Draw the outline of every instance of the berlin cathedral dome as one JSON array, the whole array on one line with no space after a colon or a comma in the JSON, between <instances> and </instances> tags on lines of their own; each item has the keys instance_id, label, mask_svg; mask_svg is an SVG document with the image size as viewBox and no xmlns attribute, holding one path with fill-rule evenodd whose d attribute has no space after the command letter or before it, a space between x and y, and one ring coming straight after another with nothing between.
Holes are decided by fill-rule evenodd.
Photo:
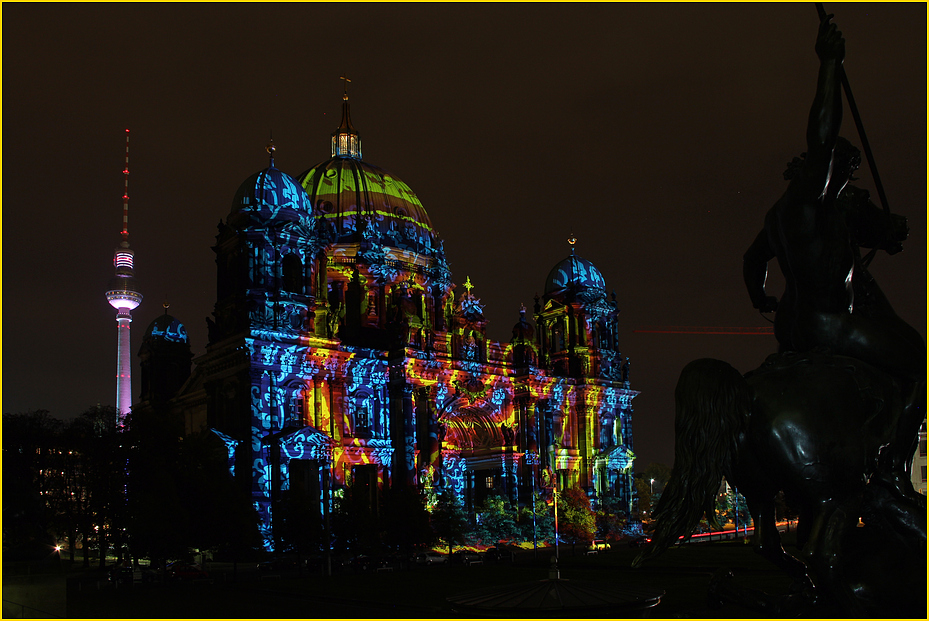
<instances>
[{"instance_id":1,"label":"berlin cathedral dome","mask_svg":"<svg viewBox=\"0 0 929 621\"><path fill-rule=\"evenodd\" d=\"M260 222L268 222L272 221L309 223L312 217L312 204L300 184L292 177L274 167L273 158L273 146L269 146L268 150L272 154L270 166L252 175L241 184L235 195L228 220L231 226L243 225L250 217Z\"/></svg>"},{"instance_id":2,"label":"berlin cathedral dome","mask_svg":"<svg viewBox=\"0 0 929 621\"><path fill-rule=\"evenodd\" d=\"M557 297L562 297L568 292L588 298L600 298L606 296L606 283L599 269L589 261L575 254L572 246L572 253L552 268L546 280L544 291L546 298Z\"/></svg>"},{"instance_id":3,"label":"berlin cathedral dome","mask_svg":"<svg viewBox=\"0 0 929 621\"><path fill-rule=\"evenodd\" d=\"M299 175L300 182L309 195L315 217L332 223L337 242L361 241L367 237L378 241L384 245L419 252L429 252L438 246L439 239L425 210L416 195L407 184L384 170L355 158L339 156L332 158Z\"/></svg>"},{"instance_id":4,"label":"berlin cathedral dome","mask_svg":"<svg viewBox=\"0 0 929 621\"><path fill-rule=\"evenodd\" d=\"M441 242L423 206L416 195L406 183L381 168L362 161L360 137L351 124L349 102L346 94L343 98L341 125L332 134L331 158L298 175L299 182L309 196L315 217L323 221L335 243L350 243L374 241L384 246L431 256L440 252Z\"/></svg>"}]
</instances>

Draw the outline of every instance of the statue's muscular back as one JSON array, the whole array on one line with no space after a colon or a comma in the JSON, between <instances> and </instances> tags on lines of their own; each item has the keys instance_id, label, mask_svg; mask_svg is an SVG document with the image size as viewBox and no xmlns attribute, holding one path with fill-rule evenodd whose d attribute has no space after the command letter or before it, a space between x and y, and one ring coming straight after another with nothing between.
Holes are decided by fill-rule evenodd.
<instances>
[{"instance_id":1,"label":"statue's muscular back","mask_svg":"<svg viewBox=\"0 0 929 621\"><path fill-rule=\"evenodd\" d=\"M818 343L815 335L807 329L828 320L827 315L850 314L853 304L852 276L854 260L845 217L840 213L831 197L818 198L814 183L799 178L792 181L790 187L766 215L765 224L770 246L775 253L787 285L776 315L779 340L782 344L790 343L789 349L805 350L825 343Z\"/></svg>"}]
</instances>

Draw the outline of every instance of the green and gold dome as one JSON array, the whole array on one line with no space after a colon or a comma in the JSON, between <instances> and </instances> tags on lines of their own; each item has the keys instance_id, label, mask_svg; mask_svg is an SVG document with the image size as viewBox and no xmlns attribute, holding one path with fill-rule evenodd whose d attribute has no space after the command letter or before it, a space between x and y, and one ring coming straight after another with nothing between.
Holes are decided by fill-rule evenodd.
<instances>
[{"instance_id":1,"label":"green and gold dome","mask_svg":"<svg viewBox=\"0 0 929 621\"><path fill-rule=\"evenodd\" d=\"M403 181L381 168L361 160L361 141L350 122L348 96L343 94L342 122L332 135L332 152L330 158L299 175L297 180L309 196L315 218L326 223L335 243L356 243L366 241L376 241L382 245L428 255L439 251L440 240L425 209L413 190Z\"/></svg>"}]
</instances>

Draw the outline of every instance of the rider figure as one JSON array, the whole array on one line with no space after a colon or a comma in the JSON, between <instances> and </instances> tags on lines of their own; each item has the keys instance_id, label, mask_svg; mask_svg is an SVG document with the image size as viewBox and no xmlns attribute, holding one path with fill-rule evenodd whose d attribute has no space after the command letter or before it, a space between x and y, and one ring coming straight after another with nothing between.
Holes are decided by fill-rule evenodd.
<instances>
[{"instance_id":1,"label":"rider figure","mask_svg":"<svg viewBox=\"0 0 929 621\"><path fill-rule=\"evenodd\" d=\"M909 463L924 414L926 359L925 345L920 334L898 317L863 266L857 244L881 247L896 252L906 232L905 221L898 216L883 219L888 236L881 240L864 239L861 230L874 215L860 189L850 187L842 193L861 161L858 150L838 135L842 119L841 68L845 55L845 41L828 16L821 22L816 47L820 63L816 95L810 113L807 131L807 154L788 171L790 182L784 194L766 214L764 227L744 256L743 275L754 306L763 312L775 312L775 334L781 351L807 351L824 345L836 354L857 358L884 370L904 382L905 405L887 465L899 481L909 470ZM780 301L766 294L764 287L768 261L776 257L787 285ZM866 307L856 307L856 293L868 299Z\"/></svg>"}]
</instances>

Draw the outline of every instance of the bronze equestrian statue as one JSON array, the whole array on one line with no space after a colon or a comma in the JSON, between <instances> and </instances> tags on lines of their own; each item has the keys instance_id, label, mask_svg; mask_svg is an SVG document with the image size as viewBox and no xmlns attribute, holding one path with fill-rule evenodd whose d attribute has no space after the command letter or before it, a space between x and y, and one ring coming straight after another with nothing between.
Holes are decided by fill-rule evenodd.
<instances>
[{"instance_id":1,"label":"bronze equestrian statue","mask_svg":"<svg viewBox=\"0 0 929 621\"><path fill-rule=\"evenodd\" d=\"M778 615L809 613L825 602L853 616L925 616L926 498L913 490L908 471L925 411L926 349L921 335L897 316L860 258L860 246L896 252L907 233L905 219L877 210L864 191L847 185L860 162L859 151L838 136L842 113L841 79L846 43L829 16L823 16L815 47L820 63L816 94L809 116L806 153L784 174L791 182L781 199L767 213L763 229L744 256L744 278L754 306L763 312L774 312L779 352L744 377L725 362L707 359L694 361L683 370L676 389L675 458L673 474L655 510L655 542L633 562L635 567L692 534L704 514L715 523L715 499L723 476L745 496L755 524L754 548L794 577L795 592L780 597L733 587L724 577L714 581L713 594ZM803 553L795 559L782 548L774 517L774 500L782 490L788 504L799 513L798 543ZM776 258L787 284L780 301L764 290L768 262Z\"/></svg>"}]
</instances>

